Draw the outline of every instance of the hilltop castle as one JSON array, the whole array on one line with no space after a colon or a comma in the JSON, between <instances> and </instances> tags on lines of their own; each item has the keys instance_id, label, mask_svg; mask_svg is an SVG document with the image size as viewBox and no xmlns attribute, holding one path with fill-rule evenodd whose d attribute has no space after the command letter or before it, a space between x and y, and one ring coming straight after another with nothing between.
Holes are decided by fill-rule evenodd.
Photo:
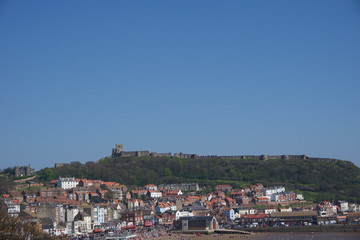
<instances>
[{"instance_id":1,"label":"hilltop castle","mask_svg":"<svg viewBox=\"0 0 360 240\"><path fill-rule=\"evenodd\" d=\"M170 153L161 153L145 151L123 151L123 144L116 144L116 148L113 148L112 151L112 157L134 157L132 156L139 157L145 156L158 157L167 157L186 158L197 158L199 157L195 154L190 154L176 153L173 155Z\"/></svg>"},{"instance_id":2,"label":"hilltop castle","mask_svg":"<svg viewBox=\"0 0 360 240\"><path fill-rule=\"evenodd\" d=\"M25 176L30 176L34 175L35 171L35 170L30 167L30 163L28 166L23 166L19 167L17 166L13 168L14 172L14 176L15 178Z\"/></svg>"},{"instance_id":3,"label":"hilltop castle","mask_svg":"<svg viewBox=\"0 0 360 240\"><path fill-rule=\"evenodd\" d=\"M192 154L174 153L173 155L170 153L160 153L145 151L123 151L123 144L116 144L116 148L112 148L112 157L140 157L144 156L159 157L187 158L189 159L210 158L232 159L239 160L251 159L256 160L262 160L264 161L272 159L293 160L306 160L326 162L333 162L335 163L339 160L328 158L317 158L309 157L303 154L304 155L245 155L223 156L212 155L204 156L199 156L196 154Z\"/></svg>"}]
</instances>

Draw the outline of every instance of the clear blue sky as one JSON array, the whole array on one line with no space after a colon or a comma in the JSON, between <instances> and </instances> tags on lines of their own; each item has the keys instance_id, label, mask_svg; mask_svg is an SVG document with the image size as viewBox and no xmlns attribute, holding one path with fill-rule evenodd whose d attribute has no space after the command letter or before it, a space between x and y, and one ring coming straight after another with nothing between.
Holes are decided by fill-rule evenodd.
<instances>
[{"instance_id":1,"label":"clear blue sky","mask_svg":"<svg viewBox=\"0 0 360 240\"><path fill-rule=\"evenodd\" d=\"M247 154L304 154L315 157L327 157L350 160L360 167L360 2L347 0L299 1L64 1L2 1L0 8L0 168L19 166L30 164L38 170L44 167L52 167L54 163L95 161L110 154L115 143L123 143L125 150L146 150L160 152L175 152L224 155Z\"/></svg>"}]
</instances>

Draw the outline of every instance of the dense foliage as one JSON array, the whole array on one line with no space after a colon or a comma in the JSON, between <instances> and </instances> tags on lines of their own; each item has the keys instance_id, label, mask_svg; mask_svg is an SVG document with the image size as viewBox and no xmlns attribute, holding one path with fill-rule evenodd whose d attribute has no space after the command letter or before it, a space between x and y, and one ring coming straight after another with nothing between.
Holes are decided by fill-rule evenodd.
<instances>
[{"instance_id":1,"label":"dense foliage","mask_svg":"<svg viewBox=\"0 0 360 240\"><path fill-rule=\"evenodd\" d=\"M57 179L60 176L71 176L79 178L97 179L101 179L105 181L115 181L127 185L144 185L150 183L158 184L163 183L187 181L196 181L204 185L208 185L212 186L221 183L227 183L237 187L253 183L262 182L265 186L284 185L291 189L309 192L316 192L314 200L334 200L341 199L359 202L360 198L360 169L352 163L347 161L327 162L296 160L270 160L266 161L258 160L235 160L215 158L188 159L170 158L131 157L127 158L106 158L98 162L88 162L84 164L77 162L72 163L59 168L48 168L44 169L39 172L40 176L45 180Z\"/></svg>"},{"instance_id":2,"label":"dense foliage","mask_svg":"<svg viewBox=\"0 0 360 240\"><path fill-rule=\"evenodd\" d=\"M2 175L1 177L0 175L0 193L3 193L7 192L14 187L15 183L14 182L10 177L6 175Z\"/></svg>"}]
</instances>

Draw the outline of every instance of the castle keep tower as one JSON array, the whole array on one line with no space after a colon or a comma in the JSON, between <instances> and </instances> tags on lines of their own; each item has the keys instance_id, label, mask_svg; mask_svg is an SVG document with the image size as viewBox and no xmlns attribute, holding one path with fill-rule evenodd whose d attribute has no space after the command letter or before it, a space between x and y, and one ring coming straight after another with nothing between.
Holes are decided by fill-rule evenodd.
<instances>
[{"instance_id":1,"label":"castle keep tower","mask_svg":"<svg viewBox=\"0 0 360 240\"><path fill-rule=\"evenodd\" d=\"M120 154L123 150L123 144L116 144L116 148L113 148L112 151L112 157L113 157Z\"/></svg>"}]
</instances>

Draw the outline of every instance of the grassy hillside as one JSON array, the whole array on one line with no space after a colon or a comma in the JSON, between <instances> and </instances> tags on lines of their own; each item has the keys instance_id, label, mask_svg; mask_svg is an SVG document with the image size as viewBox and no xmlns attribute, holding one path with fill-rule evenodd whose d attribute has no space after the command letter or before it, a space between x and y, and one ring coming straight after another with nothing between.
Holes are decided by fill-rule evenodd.
<instances>
[{"instance_id":1,"label":"grassy hillside","mask_svg":"<svg viewBox=\"0 0 360 240\"><path fill-rule=\"evenodd\" d=\"M224 183L232 184L235 188L253 183L260 182L266 186L279 185L284 185L288 188L302 192L312 200L333 200L342 199L359 202L360 198L360 169L350 162L346 161L340 161L327 163L315 161L293 160L270 160L266 161L258 160L233 160L216 158L204 159L155 158L147 157L112 158L109 157L97 162L88 162L84 164L77 162L65 165L64 167L54 169L48 168L44 169L39 172L40 176L45 180L55 179L60 176L73 176L79 178L102 179L106 181L116 181L128 185L144 185L150 183L158 184L167 182L196 181L204 185L213 186L217 184Z\"/></svg>"}]
</instances>

